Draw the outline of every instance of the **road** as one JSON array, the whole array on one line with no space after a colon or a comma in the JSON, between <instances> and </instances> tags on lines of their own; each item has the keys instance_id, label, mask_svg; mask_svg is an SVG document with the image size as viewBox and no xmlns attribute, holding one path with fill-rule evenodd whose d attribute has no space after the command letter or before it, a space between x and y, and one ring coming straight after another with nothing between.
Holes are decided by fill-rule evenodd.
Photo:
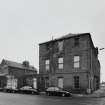
<instances>
[{"instance_id":1,"label":"road","mask_svg":"<svg viewBox=\"0 0 105 105\"><path fill-rule=\"evenodd\" d=\"M32 95L18 94L4 93L0 93L0 105L105 105L105 98L90 98L74 97L58 97L52 96L36 95Z\"/></svg>"}]
</instances>

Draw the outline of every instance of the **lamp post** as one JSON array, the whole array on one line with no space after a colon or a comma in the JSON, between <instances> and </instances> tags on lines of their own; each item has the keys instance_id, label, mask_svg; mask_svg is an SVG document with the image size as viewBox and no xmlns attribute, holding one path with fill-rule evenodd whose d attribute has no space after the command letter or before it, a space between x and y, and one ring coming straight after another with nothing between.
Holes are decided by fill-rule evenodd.
<instances>
[{"instance_id":1,"label":"lamp post","mask_svg":"<svg viewBox=\"0 0 105 105\"><path fill-rule=\"evenodd\" d=\"M104 50L105 48L101 48L98 50Z\"/></svg>"},{"instance_id":2,"label":"lamp post","mask_svg":"<svg viewBox=\"0 0 105 105\"><path fill-rule=\"evenodd\" d=\"M101 51L101 50L104 50L105 48L100 48L99 50ZM100 77L101 77L101 73L100 73ZM100 71L101 72L101 71Z\"/></svg>"}]
</instances>

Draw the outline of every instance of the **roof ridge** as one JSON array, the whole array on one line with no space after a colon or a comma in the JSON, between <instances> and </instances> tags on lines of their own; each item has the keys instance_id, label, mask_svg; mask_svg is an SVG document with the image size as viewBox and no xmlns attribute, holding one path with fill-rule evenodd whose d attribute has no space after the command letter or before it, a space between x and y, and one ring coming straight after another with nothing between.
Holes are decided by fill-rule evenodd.
<instances>
[{"instance_id":1,"label":"roof ridge","mask_svg":"<svg viewBox=\"0 0 105 105\"><path fill-rule=\"evenodd\" d=\"M20 68L29 68L30 70L34 69L37 70L34 66L30 65L29 66L29 67L24 66L22 63L20 63L13 61L4 59L1 61L5 61L8 66L10 66Z\"/></svg>"},{"instance_id":2,"label":"roof ridge","mask_svg":"<svg viewBox=\"0 0 105 105\"><path fill-rule=\"evenodd\" d=\"M16 64L21 64L21 63L14 61L4 59L5 61L9 62L18 63Z\"/></svg>"},{"instance_id":3,"label":"roof ridge","mask_svg":"<svg viewBox=\"0 0 105 105\"><path fill-rule=\"evenodd\" d=\"M68 38L79 36L84 35L91 34L88 32L86 33L69 33L60 37L54 39L44 42L43 42L38 45L42 44L47 43L54 41L61 40Z\"/></svg>"},{"instance_id":4,"label":"roof ridge","mask_svg":"<svg viewBox=\"0 0 105 105\"><path fill-rule=\"evenodd\" d=\"M81 35L85 35L90 33L69 33L65 35L62 35L61 37L54 39L57 40L65 38L74 37Z\"/></svg>"}]
</instances>

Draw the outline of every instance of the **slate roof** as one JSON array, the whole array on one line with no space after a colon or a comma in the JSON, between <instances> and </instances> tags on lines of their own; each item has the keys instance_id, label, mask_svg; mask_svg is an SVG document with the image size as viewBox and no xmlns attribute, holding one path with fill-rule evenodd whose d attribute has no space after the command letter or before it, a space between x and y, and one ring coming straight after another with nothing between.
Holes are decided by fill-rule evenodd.
<instances>
[{"instance_id":1,"label":"slate roof","mask_svg":"<svg viewBox=\"0 0 105 105\"><path fill-rule=\"evenodd\" d=\"M75 34L69 33L69 34L61 36L60 38L56 38L52 40L45 42L39 44L43 44L46 43L49 42L47 43L54 41L65 39L73 37L86 35L90 35L90 33L79 33Z\"/></svg>"},{"instance_id":2,"label":"slate roof","mask_svg":"<svg viewBox=\"0 0 105 105\"><path fill-rule=\"evenodd\" d=\"M58 40L68 38L77 36L89 34L90 33L82 33L74 34L70 33L68 34L54 40Z\"/></svg>"},{"instance_id":3,"label":"slate roof","mask_svg":"<svg viewBox=\"0 0 105 105\"><path fill-rule=\"evenodd\" d=\"M12 61L3 59L2 62L4 64L10 67L20 68L21 69L25 69L37 71L36 68L30 65L29 66L29 67L24 66L23 64Z\"/></svg>"}]
</instances>

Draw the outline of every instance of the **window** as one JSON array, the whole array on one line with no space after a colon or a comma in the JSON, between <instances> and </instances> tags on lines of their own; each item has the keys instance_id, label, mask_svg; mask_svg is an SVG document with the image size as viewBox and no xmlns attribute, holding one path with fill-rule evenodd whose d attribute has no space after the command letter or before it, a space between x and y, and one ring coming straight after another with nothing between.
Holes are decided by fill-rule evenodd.
<instances>
[{"instance_id":1,"label":"window","mask_svg":"<svg viewBox=\"0 0 105 105\"><path fill-rule=\"evenodd\" d=\"M80 87L79 84L79 76L74 76L74 88L79 88Z\"/></svg>"},{"instance_id":2,"label":"window","mask_svg":"<svg viewBox=\"0 0 105 105\"><path fill-rule=\"evenodd\" d=\"M63 69L63 58L61 57L59 58L58 59L58 67L59 69Z\"/></svg>"},{"instance_id":3,"label":"window","mask_svg":"<svg viewBox=\"0 0 105 105\"><path fill-rule=\"evenodd\" d=\"M74 40L74 44L75 46L79 46L79 37L76 37Z\"/></svg>"},{"instance_id":4,"label":"window","mask_svg":"<svg viewBox=\"0 0 105 105\"><path fill-rule=\"evenodd\" d=\"M50 68L50 62L51 61L47 60L45 62L45 68L47 72Z\"/></svg>"},{"instance_id":5,"label":"window","mask_svg":"<svg viewBox=\"0 0 105 105\"><path fill-rule=\"evenodd\" d=\"M49 50L50 48L50 46L48 42L46 45L46 50Z\"/></svg>"},{"instance_id":6,"label":"window","mask_svg":"<svg viewBox=\"0 0 105 105\"><path fill-rule=\"evenodd\" d=\"M59 52L63 50L63 41L59 41L58 44L58 46Z\"/></svg>"},{"instance_id":7,"label":"window","mask_svg":"<svg viewBox=\"0 0 105 105\"><path fill-rule=\"evenodd\" d=\"M74 68L79 68L80 66L80 56L74 56Z\"/></svg>"},{"instance_id":8,"label":"window","mask_svg":"<svg viewBox=\"0 0 105 105\"><path fill-rule=\"evenodd\" d=\"M49 86L49 78L47 77L45 77L45 88L48 88Z\"/></svg>"}]
</instances>

